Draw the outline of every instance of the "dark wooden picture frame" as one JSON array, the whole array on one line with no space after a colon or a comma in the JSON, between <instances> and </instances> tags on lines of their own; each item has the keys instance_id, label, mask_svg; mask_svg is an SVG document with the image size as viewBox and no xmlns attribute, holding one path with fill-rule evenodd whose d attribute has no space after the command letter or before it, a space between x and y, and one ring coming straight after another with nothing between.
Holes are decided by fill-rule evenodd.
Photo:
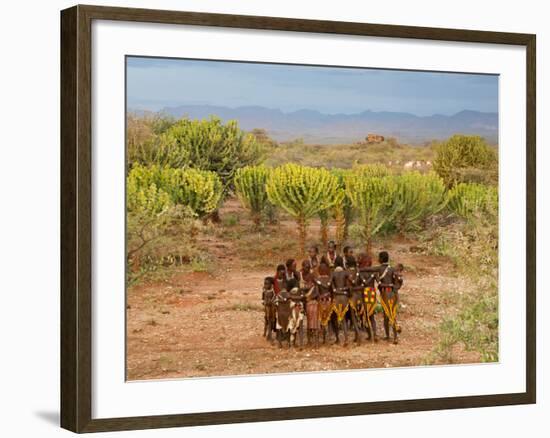
<instances>
[{"instance_id":1,"label":"dark wooden picture frame","mask_svg":"<svg viewBox=\"0 0 550 438\"><path fill-rule=\"evenodd\" d=\"M282 18L87 6L80 5L61 11L61 426L75 432L88 432L282 420L402 412L536 403L536 154L535 150L536 134L536 36L525 34L325 21ZM526 146L527 167L526 218L527 222L526 249L526 392L517 393L313 406L119 418L92 419L92 303L91 272L92 224L91 87L91 26L93 20L108 20L303 32L499 44L524 46L526 50Z\"/></svg>"}]
</instances>

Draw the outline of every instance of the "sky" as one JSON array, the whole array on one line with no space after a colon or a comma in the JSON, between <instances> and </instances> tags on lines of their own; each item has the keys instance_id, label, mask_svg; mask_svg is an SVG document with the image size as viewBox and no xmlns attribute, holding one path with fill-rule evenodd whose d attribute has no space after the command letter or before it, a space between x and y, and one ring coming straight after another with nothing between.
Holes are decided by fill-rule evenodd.
<instances>
[{"instance_id":1,"label":"sky","mask_svg":"<svg viewBox=\"0 0 550 438\"><path fill-rule=\"evenodd\" d=\"M392 70L357 68L303 66L294 65L158 58L127 57L127 101L129 110L143 110L158 111L166 107L185 105L214 105L234 108L244 106L261 106L289 112L305 109L315 110L327 114L356 114L367 110L376 111L408 112L419 116L427 116L435 114L451 115L464 110L498 112L498 76L493 75Z\"/></svg>"}]
</instances>

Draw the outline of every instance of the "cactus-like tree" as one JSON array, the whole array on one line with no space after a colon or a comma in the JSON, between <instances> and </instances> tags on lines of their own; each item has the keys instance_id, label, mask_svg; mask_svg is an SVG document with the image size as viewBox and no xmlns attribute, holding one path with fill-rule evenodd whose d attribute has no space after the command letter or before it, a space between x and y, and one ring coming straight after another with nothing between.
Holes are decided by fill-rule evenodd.
<instances>
[{"instance_id":1,"label":"cactus-like tree","mask_svg":"<svg viewBox=\"0 0 550 438\"><path fill-rule=\"evenodd\" d=\"M236 193L243 206L249 210L253 221L256 227L260 225L262 217L268 206L269 202L267 195L266 186L268 178L270 173L270 169L262 165L258 166L247 166L236 171L234 181Z\"/></svg>"},{"instance_id":2,"label":"cactus-like tree","mask_svg":"<svg viewBox=\"0 0 550 438\"><path fill-rule=\"evenodd\" d=\"M206 216L218 209L223 193L223 187L222 182L215 172L193 169L166 169L169 184L166 189L171 195L174 203L188 206L200 217Z\"/></svg>"},{"instance_id":3,"label":"cactus-like tree","mask_svg":"<svg viewBox=\"0 0 550 438\"><path fill-rule=\"evenodd\" d=\"M193 168L214 172L221 178L225 195L232 187L235 173L241 167L257 164L263 156L263 147L254 135L246 133L240 129L237 121L229 121L224 124L219 118L214 117L204 120L193 120L184 118L174 123L165 130L151 140L133 149L132 160L145 166L154 165L175 168Z\"/></svg>"},{"instance_id":4,"label":"cactus-like tree","mask_svg":"<svg viewBox=\"0 0 550 438\"><path fill-rule=\"evenodd\" d=\"M322 247L326 248L328 244L329 238L329 228L331 216L331 210L329 209L319 211L318 216L320 220L320 235Z\"/></svg>"},{"instance_id":5,"label":"cactus-like tree","mask_svg":"<svg viewBox=\"0 0 550 438\"><path fill-rule=\"evenodd\" d=\"M347 240L349 227L353 219L354 210L349 198L345 193L345 176L350 174L351 170L336 168L330 171L338 178L340 189L342 194L339 198L339 202L334 206L333 211L336 227L336 240L340 245Z\"/></svg>"},{"instance_id":6,"label":"cactus-like tree","mask_svg":"<svg viewBox=\"0 0 550 438\"><path fill-rule=\"evenodd\" d=\"M483 215L495 220L498 215L498 192L495 187L472 183L459 183L448 192L448 207L451 212L465 219L470 219Z\"/></svg>"},{"instance_id":7,"label":"cactus-like tree","mask_svg":"<svg viewBox=\"0 0 550 438\"><path fill-rule=\"evenodd\" d=\"M355 174L364 177L383 177L392 175L391 169L385 165L380 163L374 163L370 164L362 164L364 165L355 164L352 169Z\"/></svg>"},{"instance_id":8,"label":"cactus-like tree","mask_svg":"<svg viewBox=\"0 0 550 438\"><path fill-rule=\"evenodd\" d=\"M195 214L200 217L210 214L218 208L222 196L223 190L221 181L215 173L193 169L183 169L163 168L159 166L152 166L148 167L137 165L130 170L127 178L128 208L152 208L147 205L167 203L189 206ZM159 206L152 209L158 211Z\"/></svg>"},{"instance_id":9,"label":"cactus-like tree","mask_svg":"<svg viewBox=\"0 0 550 438\"><path fill-rule=\"evenodd\" d=\"M158 188L155 183L151 183L148 185L139 185L134 178L130 179L129 177L127 185L126 196L127 199L126 206L127 211L139 214L146 217L152 217L161 213L170 208L173 204L168 193Z\"/></svg>"},{"instance_id":10,"label":"cactus-like tree","mask_svg":"<svg viewBox=\"0 0 550 438\"><path fill-rule=\"evenodd\" d=\"M439 212L445 207L446 201L446 189L443 180L436 174L432 172L425 174L413 171L394 177L395 181L395 189L392 199L392 208L391 217L399 232L418 229L422 221L431 216Z\"/></svg>"},{"instance_id":11,"label":"cactus-like tree","mask_svg":"<svg viewBox=\"0 0 550 438\"><path fill-rule=\"evenodd\" d=\"M352 205L358 212L359 220L362 230L362 237L365 243L367 253L371 252L372 239L389 219L389 210L392 204L392 200L395 189L395 180L390 177L365 177L360 173L353 172L345 176L345 189L346 195L350 200Z\"/></svg>"},{"instance_id":12,"label":"cactus-like tree","mask_svg":"<svg viewBox=\"0 0 550 438\"><path fill-rule=\"evenodd\" d=\"M290 214L296 221L298 228L301 255L305 255L305 249L307 234L307 227L310 220L321 211L331 209L338 201L339 192L338 179L325 169L307 167L289 163L274 169L269 177L266 189L270 202L280 207Z\"/></svg>"},{"instance_id":13,"label":"cactus-like tree","mask_svg":"<svg viewBox=\"0 0 550 438\"><path fill-rule=\"evenodd\" d=\"M447 187L450 188L461 182L469 182L476 180L494 183L498 177L498 160L496 150L487 145L484 139L478 136L454 135L445 142L440 144L436 148L436 157L433 164L434 170L444 181Z\"/></svg>"}]
</instances>

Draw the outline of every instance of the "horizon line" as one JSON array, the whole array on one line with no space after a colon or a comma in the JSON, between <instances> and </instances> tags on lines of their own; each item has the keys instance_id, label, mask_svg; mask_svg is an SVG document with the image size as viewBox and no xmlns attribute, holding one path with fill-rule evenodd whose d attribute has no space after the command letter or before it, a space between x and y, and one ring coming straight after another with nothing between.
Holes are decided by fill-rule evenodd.
<instances>
[{"instance_id":1,"label":"horizon line","mask_svg":"<svg viewBox=\"0 0 550 438\"><path fill-rule=\"evenodd\" d=\"M301 112L313 112L325 116L350 116L359 115L367 113L373 113L382 114L386 113L397 114L404 114L413 116L419 118L428 118L436 116L448 117L452 117L462 113L469 112L481 114L485 114L498 115L498 112L472 110L466 108L451 114L434 113L430 115L420 115L405 111L371 110L372 109L367 109L360 112L346 113L341 112L333 113L326 113L315 109L307 108L302 108L290 111L285 111L279 108L267 107L260 105L222 106L224 105L204 104L180 104L178 105L166 106L159 110L132 108L128 105L127 113L140 112L161 113L172 109L176 109L182 107L207 107L228 109L233 110L259 108L274 111L278 111L285 115L290 115Z\"/></svg>"}]
</instances>

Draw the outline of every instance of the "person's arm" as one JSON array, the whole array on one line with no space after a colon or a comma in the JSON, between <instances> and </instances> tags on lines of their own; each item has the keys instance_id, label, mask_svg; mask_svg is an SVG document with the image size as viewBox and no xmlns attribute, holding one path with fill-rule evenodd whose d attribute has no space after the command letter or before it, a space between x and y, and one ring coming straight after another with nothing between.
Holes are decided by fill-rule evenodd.
<instances>
[{"instance_id":1,"label":"person's arm","mask_svg":"<svg viewBox=\"0 0 550 438\"><path fill-rule=\"evenodd\" d=\"M364 274L361 272L359 274L361 281L362 286L367 286L372 278L374 278L374 273L370 272L366 273L366 275L362 275Z\"/></svg>"},{"instance_id":2,"label":"person's arm","mask_svg":"<svg viewBox=\"0 0 550 438\"><path fill-rule=\"evenodd\" d=\"M334 273L332 272L330 276L329 287L330 292L332 293L336 288L334 282L335 282Z\"/></svg>"},{"instance_id":3,"label":"person's arm","mask_svg":"<svg viewBox=\"0 0 550 438\"><path fill-rule=\"evenodd\" d=\"M347 287L351 289L353 286L353 281L350 274L346 270L346 276L345 283Z\"/></svg>"},{"instance_id":4,"label":"person's arm","mask_svg":"<svg viewBox=\"0 0 550 438\"><path fill-rule=\"evenodd\" d=\"M361 272L376 273L380 272L380 267L381 269L382 265L376 265L378 266L374 266L363 268L359 271Z\"/></svg>"},{"instance_id":5,"label":"person's arm","mask_svg":"<svg viewBox=\"0 0 550 438\"><path fill-rule=\"evenodd\" d=\"M396 291L398 291L403 285L403 276L399 273L394 272L393 276L393 280Z\"/></svg>"}]
</instances>

